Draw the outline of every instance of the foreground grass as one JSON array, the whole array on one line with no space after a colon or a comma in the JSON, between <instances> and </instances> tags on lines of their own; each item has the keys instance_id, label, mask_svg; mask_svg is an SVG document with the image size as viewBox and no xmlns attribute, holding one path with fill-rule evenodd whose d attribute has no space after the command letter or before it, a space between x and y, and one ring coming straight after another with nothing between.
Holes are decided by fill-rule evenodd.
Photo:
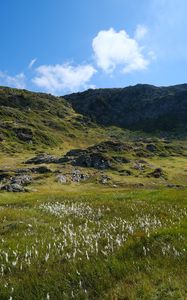
<instances>
[{"instance_id":1,"label":"foreground grass","mask_svg":"<svg viewBox=\"0 0 187 300\"><path fill-rule=\"evenodd\" d=\"M94 190L79 193L73 192L47 194L43 193L34 193L18 195L14 194L0 194L0 299L56 299L151 299L187 299L187 259L186 250L187 240L187 195L186 190L146 190L137 191L104 189L100 191Z\"/></svg>"}]
</instances>

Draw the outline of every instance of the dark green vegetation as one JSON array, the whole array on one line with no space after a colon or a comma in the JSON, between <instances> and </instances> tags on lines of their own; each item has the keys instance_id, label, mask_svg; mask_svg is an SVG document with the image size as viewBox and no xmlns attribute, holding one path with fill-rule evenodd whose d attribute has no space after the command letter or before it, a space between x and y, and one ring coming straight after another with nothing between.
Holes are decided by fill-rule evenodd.
<instances>
[{"instance_id":1,"label":"dark green vegetation","mask_svg":"<svg viewBox=\"0 0 187 300\"><path fill-rule=\"evenodd\" d=\"M149 299L153 300L170 299L187 299L187 160L186 121L187 85L176 86L168 88L159 88L143 85L122 89L91 90L63 98L45 94L6 88L0 88L0 276L0 300L39 300L43 299L54 300L68 299L123 300Z\"/></svg>"}]
</instances>

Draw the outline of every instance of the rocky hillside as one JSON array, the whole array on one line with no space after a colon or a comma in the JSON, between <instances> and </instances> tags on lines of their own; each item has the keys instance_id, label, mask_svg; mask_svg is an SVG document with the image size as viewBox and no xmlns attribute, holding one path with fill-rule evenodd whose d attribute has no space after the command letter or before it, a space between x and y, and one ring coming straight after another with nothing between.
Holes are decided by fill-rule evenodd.
<instances>
[{"instance_id":1,"label":"rocky hillside","mask_svg":"<svg viewBox=\"0 0 187 300\"><path fill-rule=\"evenodd\" d=\"M11 88L0 87L0 151L10 152L15 151L19 152L24 149L27 150L40 150L41 147L51 147L61 146L65 148L67 144L75 144L77 139L79 146L81 141L85 141L85 127L90 130L97 125L92 124L88 118L75 112L69 103L64 99L47 94L41 93L35 93L24 90L13 89ZM91 132L88 133L91 139Z\"/></svg>"},{"instance_id":2,"label":"rocky hillside","mask_svg":"<svg viewBox=\"0 0 187 300\"><path fill-rule=\"evenodd\" d=\"M157 87L146 85L138 85L121 89L104 89L88 90L82 93L77 93L61 97L56 97L49 94L29 92L30 91L0 87L0 151L6 152L19 152L24 150L35 151L46 150L42 148L50 148L60 147L64 152L76 147L83 148L108 139L123 140L130 136L137 137L148 135L152 137L156 132L165 131L171 136L170 132L179 133L183 136L187 127L187 84L169 87Z\"/></svg>"},{"instance_id":3,"label":"rocky hillside","mask_svg":"<svg viewBox=\"0 0 187 300\"><path fill-rule=\"evenodd\" d=\"M105 126L114 125L133 130L142 130L147 132L160 131L177 131L175 130L185 131L187 127L187 84L165 87L158 87L150 85L146 85L138 84L138 85L125 88L105 89L88 90L84 92L64 96L64 98L70 102L76 111L86 116L90 116L95 121Z\"/></svg>"}]
</instances>

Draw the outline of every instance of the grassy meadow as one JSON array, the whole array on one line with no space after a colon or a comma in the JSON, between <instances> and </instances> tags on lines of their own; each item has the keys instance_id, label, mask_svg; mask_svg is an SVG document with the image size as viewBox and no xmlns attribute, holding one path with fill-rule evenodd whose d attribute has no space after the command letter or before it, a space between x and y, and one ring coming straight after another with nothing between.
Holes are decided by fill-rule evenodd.
<instances>
[{"instance_id":1,"label":"grassy meadow","mask_svg":"<svg viewBox=\"0 0 187 300\"><path fill-rule=\"evenodd\" d=\"M0 253L0 299L29 299L99 299L187 299L187 293L186 281L187 277L187 194L185 189L130 190L101 187L99 191L97 187L84 185L84 190L78 185L74 188L67 188L63 193L57 190L57 192L42 191L34 193L24 193L20 194L4 193L0 194L0 234L1 238Z\"/></svg>"}]
</instances>

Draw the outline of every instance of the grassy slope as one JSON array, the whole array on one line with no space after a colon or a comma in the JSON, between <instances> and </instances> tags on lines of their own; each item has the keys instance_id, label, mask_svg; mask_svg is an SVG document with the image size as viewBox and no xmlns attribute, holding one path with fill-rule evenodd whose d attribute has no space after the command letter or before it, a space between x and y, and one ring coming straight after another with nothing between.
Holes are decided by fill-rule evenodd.
<instances>
[{"instance_id":1,"label":"grassy slope","mask_svg":"<svg viewBox=\"0 0 187 300\"><path fill-rule=\"evenodd\" d=\"M22 152L30 153L36 151L36 152L43 151L57 152L64 153L70 149L78 147L86 147L102 140L108 139L111 135L114 136L125 138L133 134L128 131L113 127L108 128L104 128L93 123L87 118L75 112L67 102L61 98L46 94L35 93L23 90L4 88L0 88L0 153L6 153L11 155ZM33 135L32 142L24 142L17 137L15 131L18 128L26 128L32 130Z\"/></svg>"}]
</instances>

